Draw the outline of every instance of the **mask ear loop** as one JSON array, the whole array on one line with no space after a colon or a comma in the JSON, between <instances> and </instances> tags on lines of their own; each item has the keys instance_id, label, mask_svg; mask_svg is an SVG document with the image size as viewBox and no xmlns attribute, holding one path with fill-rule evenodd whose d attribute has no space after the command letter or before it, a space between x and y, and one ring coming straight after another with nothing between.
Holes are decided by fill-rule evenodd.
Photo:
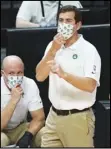
<instances>
[{"instance_id":1,"label":"mask ear loop","mask_svg":"<svg viewBox=\"0 0 111 149\"><path fill-rule=\"evenodd\" d=\"M6 75L4 71L5 70L1 70L4 74L6 77Z\"/></svg>"},{"instance_id":2,"label":"mask ear loop","mask_svg":"<svg viewBox=\"0 0 111 149\"><path fill-rule=\"evenodd\" d=\"M11 91L11 88L9 88L6 82L9 82L8 81L8 80L7 76L4 71L3 69L2 72L3 72L6 79L6 81L5 83L8 89Z\"/></svg>"}]
</instances>

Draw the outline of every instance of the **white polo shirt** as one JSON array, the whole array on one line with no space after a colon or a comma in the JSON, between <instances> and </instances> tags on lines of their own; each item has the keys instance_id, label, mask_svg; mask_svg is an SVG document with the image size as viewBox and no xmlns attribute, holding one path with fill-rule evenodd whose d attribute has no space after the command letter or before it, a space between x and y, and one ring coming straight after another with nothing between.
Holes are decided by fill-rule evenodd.
<instances>
[{"instance_id":1,"label":"white polo shirt","mask_svg":"<svg viewBox=\"0 0 111 149\"><path fill-rule=\"evenodd\" d=\"M41 25L42 21L42 12L41 5L40 1L23 1L19 9L17 16L17 18L20 18L24 20L39 24ZM56 26L56 19L58 8L59 1L43 1L43 2L45 17L46 23L45 21L45 26ZM61 6L69 5L73 5L77 7L78 8L82 8L82 6L80 2L78 1L61 1Z\"/></svg>"},{"instance_id":2,"label":"white polo shirt","mask_svg":"<svg viewBox=\"0 0 111 149\"><path fill-rule=\"evenodd\" d=\"M11 118L8 124L7 129L11 129L17 127L21 122L26 121L28 111L33 111L43 108L42 100L41 99L39 95L39 90L35 82L31 79L24 76L23 82L21 86L23 88L24 94L21 98L17 105ZM2 76L1 78L1 110L3 110L6 106L7 105L11 98L11 94L7 87L6 86L4 82L4 80Z\"/></svg>"},{"instance_id":3,"label":"white polo shirt","mask_svg":"<svg viewBox=\"0 0 111 149\"><path fill-rule=\"evenodd\" d=\"M90 107L95 103L96 97L97 86L101 85L100 84L99 80L100 78L101 64L101 60L99 55L95 47L90 43L84 39L82 35L80 35L79 39L73 44L69 47L68 48L64 48L62 45L61 49L56 53L55 59L56 63L58 63L64 71L69 73L73 75L73 74L82 77L87 77L95 79L97 81L97 85L95 89L92 93L90 93L86 91L81 90L75 87L63 79L58 77L58 75L50 72L49 79L49 98L53 106L58 109L67 110L74 109L78 109L82 110L82 109ZM52 44L52 42L50 42L46 49L45 54L46 55Z\"/></svg>"}]
</instances>

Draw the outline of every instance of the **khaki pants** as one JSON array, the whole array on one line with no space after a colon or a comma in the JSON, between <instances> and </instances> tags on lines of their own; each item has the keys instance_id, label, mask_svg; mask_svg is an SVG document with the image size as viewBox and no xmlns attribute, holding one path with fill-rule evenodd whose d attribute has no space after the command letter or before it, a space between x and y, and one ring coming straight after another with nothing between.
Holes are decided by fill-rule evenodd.
<instances>
[{"instance_id":1,"label":"khaki pants","mask_svg":"<svg viewBox=\"0 0 111 149\"><path fill-rule=\"evenodd\" d=\"M11 144L16 144L18 140L22 137L25 132L26 130L27 132L28 127L28 123L23 123L18 126L18 127L11 130L5 130L2 132L1 133L1 147L3 147L7 146ZM41 145L41 137L43 129L42 131L42 129L37 133L38 134L34 136L32 143L32 147L40 147Z\"/></svg>"},{"instance_id":2,"label":"khaki pants","mask_svg":"<svg viewBox=\"0 0 111 149\"><path fill-rule=\"evenodd\" d=\"M41 147L94 147L93 142L94 131L95 121L95 117L91 108L89 111L87 111L74 114L70 114L67 116L58 116L51 108L48 116L46 122L45 127L43 133L41 145Z\"/></svg>"}]
</instances>

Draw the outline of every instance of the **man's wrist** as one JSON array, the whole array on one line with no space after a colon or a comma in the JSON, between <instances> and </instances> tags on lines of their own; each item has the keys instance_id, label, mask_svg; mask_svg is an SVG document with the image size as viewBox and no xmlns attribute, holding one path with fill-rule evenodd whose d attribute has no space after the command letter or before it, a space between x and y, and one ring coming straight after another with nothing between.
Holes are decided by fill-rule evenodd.
<instances>
[{"instance_id":1,"label":"man's wrist","mask_svg":"<svg viewBox=\"0 0 111 149\"><path fill-rule=\"evenodd\" d=\"M50 54L54 57L55 57L57 51L55 51L57 50L52 47L50 50Z\"/></svg>"},{"instance_id":2,"label":"man's wrist","mask_svg":"<svg viewBox=\"0 0 111 149\"><path fill-rule=\"evenodd\" d=\"M66 80L67 80L68 74L67 72L64 72L62 76L63 79Z\"/></svg>"},{"instance_id":3,"label":"man's wrist","mask_svg":"<svg viewBox=\"0 0 111 149\"><path fill-rule=\"evenodd\" d=\"M11 97L10 103L14 106L16 106L18 102L19 101L17 101L12 98Z\"/></svg>"}]
</instances>

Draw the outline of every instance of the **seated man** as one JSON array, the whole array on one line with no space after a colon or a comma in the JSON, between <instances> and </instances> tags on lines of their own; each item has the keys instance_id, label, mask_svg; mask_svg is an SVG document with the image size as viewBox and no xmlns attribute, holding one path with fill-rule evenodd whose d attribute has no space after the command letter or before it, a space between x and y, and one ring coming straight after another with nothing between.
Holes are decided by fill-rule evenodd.
<instances>
[{"instance_id":1,"label":"seated man","mask_svg":"<svg viewBox=\"0 0 111 149\"><path fill-rule=\"evenodd\" d=\"M8 56L4 58L2 65L1 90L1 147L4 147L13 144L15 144L20 147L26 147L33 146L40 147L40 140L41 132L43 131L40 130L44 125L45 116L44 115L43 105L41 99L39 95L39 90L35 82L31 79L24 76L24 65L21 59L17 56L11 55L13 56ZM29 111L32 117L31 123L27 123L26 120L28 111Z\"/></svg>"},{"instance_id":2,"label":"seated man","mask_svg":"<svg viewBox=\"0 0 111 149\"><path fill-rule=\"evenodd\" d=\"M16 26L17 28L34 27L50 27L48 26L52 27L56 26L57 22L56 21L56 16L60 7L67 5L72 5L77 7L78 8L83 8L80 2L81 1L23 1L20 7L16 17Z\"/></svg>"}]
</instances>

